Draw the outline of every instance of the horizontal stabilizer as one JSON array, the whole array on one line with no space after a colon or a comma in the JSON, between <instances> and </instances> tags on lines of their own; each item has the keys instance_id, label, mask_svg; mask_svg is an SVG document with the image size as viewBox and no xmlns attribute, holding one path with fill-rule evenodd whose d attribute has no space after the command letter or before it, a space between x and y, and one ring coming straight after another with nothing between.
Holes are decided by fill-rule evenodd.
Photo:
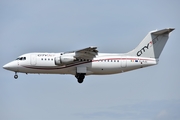
<instances>
[{"instance_id":1,"label":"horizontal stabilizer","mask_svg":"<svg viewBox=\"0 0 180 120\"><path fill-rule=\"evenodd\" d=\"M156 35L167 34L174 30L174 28L167 28L169 29L164 29L156 31L151 32L151 33Z\"/></svg>"}]
</instances>

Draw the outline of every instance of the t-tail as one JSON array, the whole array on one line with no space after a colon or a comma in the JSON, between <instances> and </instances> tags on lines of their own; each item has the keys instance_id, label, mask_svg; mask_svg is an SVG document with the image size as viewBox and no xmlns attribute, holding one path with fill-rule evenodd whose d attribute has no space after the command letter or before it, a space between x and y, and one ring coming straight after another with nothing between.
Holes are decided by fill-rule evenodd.
<instances>
[{"instance_id":1,"label":"t-tail","mask_svg":"<svg viewBox=\"0 0 180 120\"><path fill-rule=\"evenodd\" d=\"M169 37L169 33L175 29L173 28L167 28L169 29L165 29L153 31L149 32L147 35L135 49L127 53L127 55L131 56L146 57L150 58L154 58L158 60L159 57Z\"/></svg>"}]
</instances>

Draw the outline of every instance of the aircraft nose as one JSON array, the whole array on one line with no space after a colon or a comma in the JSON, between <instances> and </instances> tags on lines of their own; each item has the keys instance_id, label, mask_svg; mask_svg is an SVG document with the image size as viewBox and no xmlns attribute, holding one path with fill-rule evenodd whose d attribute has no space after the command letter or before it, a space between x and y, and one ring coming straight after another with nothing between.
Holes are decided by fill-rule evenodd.
<instances>
[{"instance_id":1,"label":"aircraft nose","mask_svg":"<svg viewBox=\"0 0 180 120\"><path fill-rule=\"evenodd\" d=\"M4 69L12 71L17 71L18 67L18 66L16 61L11 61L13 62L8 63L3 66Z\"/></svg>"}]
</instances>

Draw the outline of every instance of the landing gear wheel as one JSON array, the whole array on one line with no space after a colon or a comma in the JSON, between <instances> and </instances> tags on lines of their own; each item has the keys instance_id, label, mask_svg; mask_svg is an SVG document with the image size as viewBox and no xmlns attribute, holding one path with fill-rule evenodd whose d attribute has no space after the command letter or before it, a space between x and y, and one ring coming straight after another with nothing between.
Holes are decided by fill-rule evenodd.
<instances>
[{"instance_id":1,"label":"landing gear wheel","mask_svg":"<svg viewBox=\"0 0 180 120\"><path fill-rule=\"evenodd\" d=\"M83 81L83 79L78 79L78 81L77 79L78 83L82 83Z\"/></svg>"},{"instance_id":2,"label":"landing gear wheel","mask_svg":"<svg viewBox=\"0 0 180 120\"><path fill-rule=\"evenodd\" d=\"M18 77L17 72L15 72L14 78L17 79Z\"/></svg>"},{"instance_id":3,"label":"landing gear wheel","mask_svg":"<svg viewBox=\"0 0 180 120\"><path fill-rule=\"evenodd\" d=\"M17 79L18 77L18 75L14 75L14 78Z\"/></svg>"},{"instance_id":4,"label":"landing gear wheel","mask_svg":"<svg viewBox=\"0 0 180 120\"><path fill-rule=\"evenodd\" d=\"M85 77L85 73L78 73L74 76L77 78L78 83L82 83Z\"/></svg>"}]
</instances>

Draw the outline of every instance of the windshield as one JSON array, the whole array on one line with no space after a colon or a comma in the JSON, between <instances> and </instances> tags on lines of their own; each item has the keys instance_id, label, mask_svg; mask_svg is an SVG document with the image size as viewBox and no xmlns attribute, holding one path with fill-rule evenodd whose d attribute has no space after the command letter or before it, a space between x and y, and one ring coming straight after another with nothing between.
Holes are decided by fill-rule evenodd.
<instances>
[{"instance_id":1,"label":"windshield","mask_svg":"<svg viewBox=\"0 0 180 120\"><path fill-rule=\"evenodd\" d=\"M19 57L15 60L26 60L26 57Z\"/></svg>"}]
</instances>

